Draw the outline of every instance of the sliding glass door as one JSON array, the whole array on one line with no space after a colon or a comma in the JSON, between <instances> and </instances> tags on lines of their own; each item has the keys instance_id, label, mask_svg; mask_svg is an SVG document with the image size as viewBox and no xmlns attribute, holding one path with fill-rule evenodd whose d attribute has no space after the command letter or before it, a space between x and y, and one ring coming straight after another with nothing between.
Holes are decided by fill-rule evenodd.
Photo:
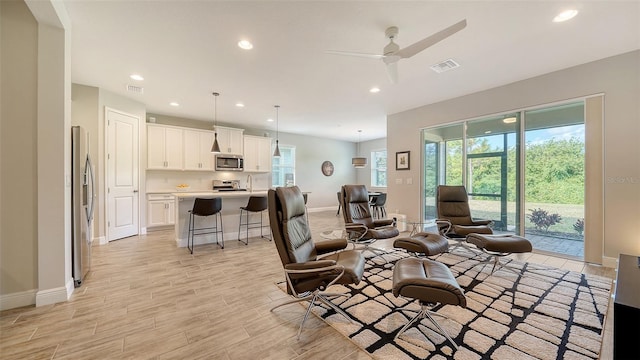
<instances>
[{"instance_id":1,"label":"sliding glass door","mask_svg":"<svg viewBox=\"0 0 640 360\"><path fill-rule=\"evenodd\" d=\"M471 210L475 217L493 220L495 230L514 232L517 226L518 212L517 199L517 179L520 172L520 166L517 160L519 153L519 139L516 135L519 124L519 113L507 114L496 117L468 122L467 127L466 186L469 196Z\"/></svg>"},{"instance_id":2,"label":"sliding glass door","mask_svg":"<svg viewBox=\"0 0 640 360\"><path fill-rule=\"evenodd\" d=\"M440 127L425 129L423 133L424 150L424 221L430 221L436 218L435 192L438 185L466 185L473 217L494 220L494 232L519 234L534 240L534 247L575 257L583 257L584 198L584 101L577 101L572 103L532 110L514 112ZM570 244L564 241L577 241Z\"/></svg>"},{"instance_id":3,"label":"sliding glass door","mask_svg":"<svg viewBox=\"0 0 640 360\"><path fill-rule=\"evenodd\" d=\"M580 102L525 112L525 127L524 136L526 145L525 154L525 203L526 215L524 233L527 238L538 239L538 249L579 257L583 257L584 243L584 234L585 166L584 168L585 144L584 103Z\"/></svg>"}]
</instances>

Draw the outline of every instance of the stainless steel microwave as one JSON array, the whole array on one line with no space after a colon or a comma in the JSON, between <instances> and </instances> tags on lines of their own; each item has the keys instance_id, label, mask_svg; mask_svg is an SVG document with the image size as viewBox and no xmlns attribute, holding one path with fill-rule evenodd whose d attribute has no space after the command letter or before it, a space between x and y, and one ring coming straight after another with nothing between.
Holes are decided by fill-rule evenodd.
<instances>
[{"instance_id":1,"label":"stainless steel microwave","mask_svg":"<svg viewBox=\"0 0 640 360\"><path fill-rule=\"evenodd\" d=\"M244 171L244 158L240 155L216 155L215 160L215 171Z\"/></svg>"}]
</instances>

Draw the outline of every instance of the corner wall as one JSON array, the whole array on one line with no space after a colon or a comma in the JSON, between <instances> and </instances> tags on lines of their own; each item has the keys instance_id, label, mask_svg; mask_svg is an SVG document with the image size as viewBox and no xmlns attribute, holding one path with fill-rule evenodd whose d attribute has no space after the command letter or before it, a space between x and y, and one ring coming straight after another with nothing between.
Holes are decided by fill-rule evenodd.
<instances>
[{"instance_id":1,"label":"corner wall","mask_svg":"<svg viewBox=\"0 0 640 360\"><path fill-rule=\"evenodd\" d=\"M0 310L35 303L35 294L38 287L38 266L37 247L38 243L37 186L37 76L38 24L23 1L0 1L0 76L1 80L0 101L0 267Z\"/></svg>"}]
</instances>

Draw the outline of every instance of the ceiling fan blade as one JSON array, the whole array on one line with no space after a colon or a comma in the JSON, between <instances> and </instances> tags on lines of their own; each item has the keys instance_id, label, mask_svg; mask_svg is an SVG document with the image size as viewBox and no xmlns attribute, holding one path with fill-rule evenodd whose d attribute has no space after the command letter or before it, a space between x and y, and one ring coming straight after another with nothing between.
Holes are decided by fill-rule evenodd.
<instances>
[{"instance_id":1,"label":"ceiling fan blade","mask_svg":"<svg viewBox=\"0 0 640 360\"><path fill-rule=\"evenodd\" d=\"M444 39L465 28L467 24L465 19L440 31L432 35L413 44L399 50L393 54L401 57L402 58L409 58Z\"/></svg>"},{"instance_id":2,"label":"ceiling fan blade","mask_svg":"<svg viewBox=\"0 0 640 360\"><path fill-rule=\"evenodd\" d=\"M397 83L398 79L398 71L397 62L392 62L394 63L388 63L386 66L388 75L391 82L392 83Z\"/></svg>"},{"instance_id":3,"label":"ceiling fan blade","mask_svg":"<svg viewBox=\"0 0 640 360\"><path fill-rule=\"evenodd\" d=\"M375 59L382 59L386 56L383 55L375 54L362 53L354 52L339 51L331 50L326 50L325 53L334 55L351 56L361 57Z\"/></svg>"}]
</instances>

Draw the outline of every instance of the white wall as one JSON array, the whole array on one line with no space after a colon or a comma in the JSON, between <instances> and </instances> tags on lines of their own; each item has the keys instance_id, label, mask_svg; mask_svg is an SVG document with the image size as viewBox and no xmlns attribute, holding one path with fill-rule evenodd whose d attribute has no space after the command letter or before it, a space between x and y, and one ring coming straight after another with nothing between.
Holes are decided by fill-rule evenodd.
<instances>
[{"instance_id":1,"label":"white wall","mask_svg":"<svg viewBox=\"0 0 640 360\"><path fill-rule=\"evenodd\" d=\"M618 253L640 254L640 237L633 225L640 217L640 118L640 50L581 65L496 88L390 115L387 124L387 141L389 153L406 150L411 150L411 171L394 171L394 162L390 162L388 194L388 200L390 208L399 208L400 212L415 216L420 215L420 165L421 144L420 133L422 128L565 100L597 94L605 94L604 119L604 167L604 208L601 213L604 218L604 256L609 259L618 257ZM413 178L413 185L406 184L406 178ZM402 185L395 184L395 179L402 179Z\"/></svg>"}]
</instances>

